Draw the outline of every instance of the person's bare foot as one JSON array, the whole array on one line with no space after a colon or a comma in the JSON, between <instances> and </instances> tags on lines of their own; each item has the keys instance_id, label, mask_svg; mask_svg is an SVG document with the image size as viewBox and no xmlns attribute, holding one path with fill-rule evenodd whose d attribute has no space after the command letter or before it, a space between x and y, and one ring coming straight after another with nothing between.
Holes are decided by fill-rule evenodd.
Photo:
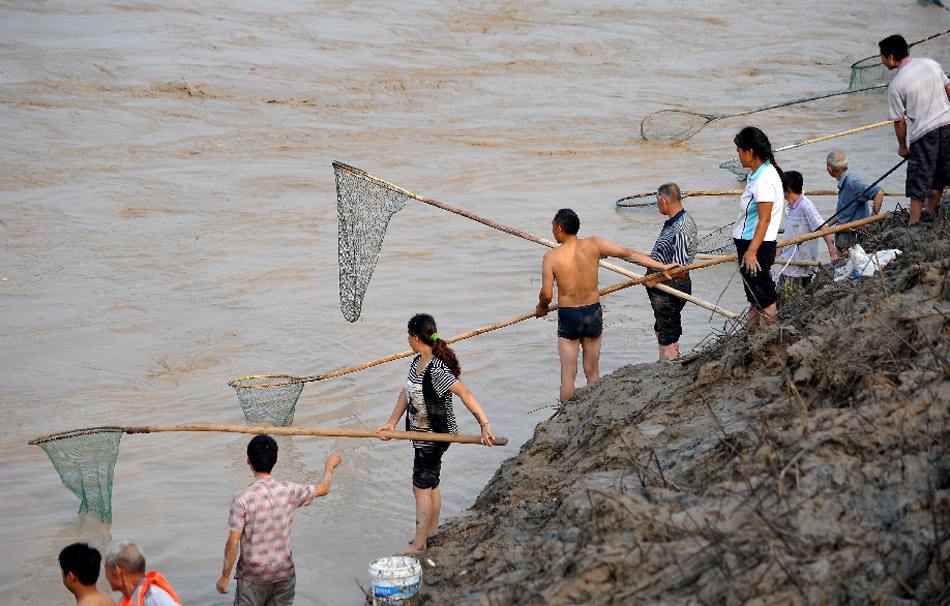
<instances>
[{"instance_id":1,"label":"person's bare foot","mask_svg":"<svg viewBox=\"0 0 950 606\"><path fill-rule=\"evenodd\" d=\"M413 542L410 545L408 549L402 553L405 555L413 555L423 553L426 549L426 545L418 546Z\"/></svg>"}]
</instances>

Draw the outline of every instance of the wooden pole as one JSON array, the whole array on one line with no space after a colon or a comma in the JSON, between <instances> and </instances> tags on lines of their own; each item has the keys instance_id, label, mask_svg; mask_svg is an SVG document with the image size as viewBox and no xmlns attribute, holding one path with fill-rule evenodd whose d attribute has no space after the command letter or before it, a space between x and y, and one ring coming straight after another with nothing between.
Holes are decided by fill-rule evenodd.
<instances>
[{"instance_id":1,"label":"wooden pole","mask_svg":"<svg viewBox=\"0 0 950 606\"><path fill-rule=\"evenodd\" d=\"M124 427L123 431L130 434L166 432L216 432L279 435L291 435L356 438L379 438L384 437L392 439L469 444L481 444L481 436L448 434L444 433L396 431L380 432L364 429L287 427L231 425L198 423L167 426L136 426ZM493 445L502 446L508 444L508 438L498 437L493 439Z\"/></svg>"},{"instance_id":2,"label":"wooden pole","mask_svg":"<svg viewBox=\"0 0 950 606\"><path fill-rule=\"evenodd\" d=\"M934 34L930 36L920 39L908 44L908 49L919 44L926 42L933 39L950 33L950 29L949 29ZM870 59L874 59L879 58L879 55L872 55L859 60L853 63L850 67L852 68L859 63L866 61Z\"/></svg>"},{"instance_id":3,"label":"wooden pole","mask_svg":"<svg viewBox=\"0 0 950 606\"><path fill-rule=\"evenodd\" d=\"M848 223L826 228L781 241L777 243L777 249L788 247L802 242L849 230L886 219L888 215L882 213ZM732 254L698 262L682 267L679 271L692 271L702 269L738 259L738 254ZM632 281L620 283L606 290L613 292L640 282ZM601 291L602 296L605 291Z\"/></svg>"},{"instance_id":4,"label":"wooden pole","mask_svg":"<svg viewBox=\"0 0 950 606\"><path fill-rule=\"evenodd\" d=\"M426 204L464 217L505 233L552 248L557 248L557 243L477 215L468 211L451 206L436 200L424 197L404 189L396 185L368 174L361 170L339 162L333 161L333 167L348 173ZM731 319L738 317L735 313L663 284L659 284L658 288L667 293L695 304ZM614 264L601 260L598 265L609 270L631 278L642 278L642 274L637 274ZM626 259L629 263L634 261Z\"/></svg>"},{"instance_id":5,"label":"wooden pole","mask_svg":"<svg viewBox=\"0 0 950 606\"><path fill-rule=\"evenodd\" d=\"M807 145L826 141L832 139L886 126L894 122L890 120L886 120L875 123L829 134L811 138L805 139L796 143L780 147L774 150L776 152L783 151Z\"/></svg>"},{"instance_id":6,"label":"wooden pole","mask_svg":"<svg viewBox=\"0 0 950 606\"><path fill-rule=\"evenodd\" d=\"M893 121L886 120L875 123L807 139L775 149L774 152L784 151L795 148L882 127L893 123ZM623 197L617 201L617 207L638 207L654 205L654 202L642 202L638 200L656 195L655 191ZM743 190L722 190L718 191L700 191L683 193L683 197L740 195ZM815 190L807 194L813 196L837 195L837 190ZM903 192L885 192L886 195L903 196ZM628 200L637 200L630 203L622 203ZM731 160L738 161L738 157Z\"/></svg>"},{"instance_id":7,"label":"wooden pole","mask_svg":"<svg viewBox=\"0 0 950 606\"><path fill-rule=\"evenodd\" d=\"M794 266L807 267L819 267L825 265L819 261L811 261L795 260L787 261L783 259L776 258L775 265L784 265L786 264ZM702 260L709 259L719 259L723 255L697 254L695 257Z\"/></svg>"},{"instance_id":8,"label":"wooden pole","mask_svg":"<svg viewBox=\"0 0 950 606\"><path fill-rule=\"evenodd\" d=\"M655 196L657 192L643 192L645 193L635 194L622 198L617 201L616 206L622 208L631 208L651 206L656 206L656 201L640 201L641 199L648 198ZM694 197L717 197L738 196L742 194L744 190L736 189L730 189L728 190L712 190L689 192L683 193L683 198ZM805 192L807 196L817 197L822 196L838 196L838 190L824 189ZM884 191L885 195L890 196L898 196L902 197L905 193L897 191Z\"/></svg>"},{"instance_id":9,"label":"wooden pole","mask_svg":"<svg viewBox=\"0 0 950 606\"><path fill-rule=\"evenodd\" d=\"M253 375L231 379L228 384L236 388L272 388L294 383L316 382L356 372L413 355L414 351L408 350L355 366L323 374L304 377L293 377L289 375L283 380L274 375ZM886 214L878 214L867 218L821 230L779 242L776 248L782 248L802 242L873 223L887 218ZM532 312L504 321L471 330L446 340L450 344L516 324L537 316ZM680 271L693 271L737 260L737 255L733 254L699 262L683 267ZM615 284L599 291L599 295L602 297L646 281L647 277L640 277ZM275 378L273 382L244 386L239 384L242 379L265 378ZM549 307L549 311L556 311L557 305Z\"/></svg>"}]
</instances>

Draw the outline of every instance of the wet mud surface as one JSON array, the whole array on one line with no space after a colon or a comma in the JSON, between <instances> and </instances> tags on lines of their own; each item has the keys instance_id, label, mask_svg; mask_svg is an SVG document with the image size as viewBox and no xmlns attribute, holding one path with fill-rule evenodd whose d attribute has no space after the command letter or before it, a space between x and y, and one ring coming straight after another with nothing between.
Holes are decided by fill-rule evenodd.
<instances>
[{"instance_id":1,"label":"wet mud surface","mask_svg":"<svg viewBox=\"0 0 950 606\"><path fill-rule=\"evenodd\" d=\"M950 303L950 213L934 229L906 228L892 220L868 229L875 248L899 248L905 253L880 275L840 284L821 278L808 293L784 303L778 325L751 335L743 331L721 337L678 364L625 366L568 401L560 412L541 424L517 456L505 461L469 511L446 524L428 555L423 604L829 604L833 603L946 604L950 598Z\"/></svg>"}]
</instances>

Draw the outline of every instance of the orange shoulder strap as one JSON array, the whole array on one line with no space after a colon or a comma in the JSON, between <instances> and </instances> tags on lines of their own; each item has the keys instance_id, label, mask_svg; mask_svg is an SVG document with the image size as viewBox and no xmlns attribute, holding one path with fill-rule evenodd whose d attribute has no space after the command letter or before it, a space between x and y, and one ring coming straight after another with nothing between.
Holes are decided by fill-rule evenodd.
<instances>
[{"instance_id":1,"label":"orange shoulder strap","mask_svg":"<svg viewBox=\"0 0 950 606\"><path fill-rule=\"evenodd\" d=\"M162 589L168 593L177 604L181 605L180 599L167 581L160 572L153 571L147 573L139 590L137 602L136 606L144 606L144 596L150 585L154 585ZM132 606L130 598L124 597L117 606Z\"/></svg>"}]
</instances>

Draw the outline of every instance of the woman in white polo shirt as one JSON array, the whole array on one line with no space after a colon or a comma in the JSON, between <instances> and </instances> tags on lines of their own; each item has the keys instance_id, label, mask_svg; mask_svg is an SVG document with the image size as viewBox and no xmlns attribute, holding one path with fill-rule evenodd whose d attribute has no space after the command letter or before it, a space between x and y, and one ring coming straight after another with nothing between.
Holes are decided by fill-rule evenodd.
<instances>
[{"instance_id":1,"label":"woman in white polo shirt","mask_svg":"<svg viewBox=\"0 0 950 606\"><path fill-rule=\"evenodd\" d=\"M769 139L759 128L749 126L744 128L735 136L734 141L741 165L752 170L739 201L739 212L732 233L738 254L738 259L746 296L750 304L747 326L750 330L770 324L775 319L778 296L771 274L771 268L776 256L776 241L781 222L784 199L781 170L775 162Z\"/></svg>"}]
</instances>

